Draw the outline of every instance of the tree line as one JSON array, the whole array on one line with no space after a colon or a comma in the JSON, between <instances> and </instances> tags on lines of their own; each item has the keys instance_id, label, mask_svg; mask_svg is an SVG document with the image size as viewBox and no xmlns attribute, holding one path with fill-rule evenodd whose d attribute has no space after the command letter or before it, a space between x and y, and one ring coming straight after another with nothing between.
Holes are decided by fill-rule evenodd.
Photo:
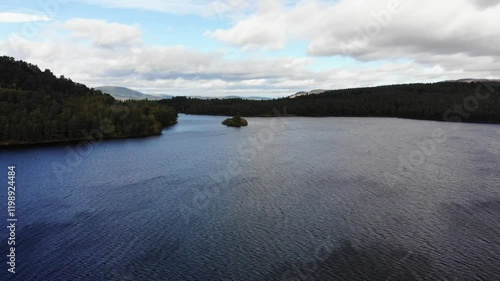
<instances>
[{"instance_id":1,"label":"tree line","mask_svg":"<svg viewBox=\"0 0 500 281\"><path fill-rule=\"evenodd\" d=\"M232 116L239 112L243 116L275 116L275 110L290 116L309 116L313 117L334 116L369 117L392 117L429 120L479 122L491 122L500 123L500 83L489 83L441 82L429 84L410 84L351 89L335 90L292 98L280 98L272 100L216 99L203 99L183 97L175 97L171 99L161 100L160 103L172 106L180 112L190 114L221 115Z\"/></svg>"},{"instance_id":2,"label":"tree line","mask_svg":"<svg viewBox=\"0 0 500 281\"><path fill-rule=\"evenodd\" d=\"M163 127L177 123L177 113L175 109L167 105L148 100L136 101L118 101L108 94L87 87L62 76L58 78L49 70L42 71L35 65L9 57L3 56L0 60L0 144L11 144L39 143L99 138L107 139L112 138L138 137L160 135Z\"/></svg>"}]
</instances>

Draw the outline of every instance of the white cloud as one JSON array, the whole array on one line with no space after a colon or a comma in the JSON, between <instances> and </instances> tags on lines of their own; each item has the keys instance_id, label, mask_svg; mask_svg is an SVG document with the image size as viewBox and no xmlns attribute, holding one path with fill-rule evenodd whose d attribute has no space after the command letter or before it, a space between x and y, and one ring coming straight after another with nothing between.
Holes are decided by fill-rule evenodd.
<instances>
[{"instance_id":1,"label":"white cloud","mask_svg":"<svg viewBox=\"0 0 500 281\"><path fill-rule=\"evenodd\" d=\"M373 66L361 65L347 69L333 68L319 73L308 70L316 59L294 57L267 59L227 59L222 53L204 52L181 46L152 46L130 47L126 49L112 49L86 45L68 38L58 38L41 41L33 41L14 36L8 41L0 42L0 49L5 50L6 54L37 64L42 68L48 68L58 75L62 75L94 87L105 85L125 86L148 93L159 94L220 96L231 95L256 96L286 96L302 90L310 90L320 88L339 88L388 84L400 82L423 82L466 77L461 69L452 71L432 65L426 66L411 62L391 62ZM482 70L469 69L469 73L488 74ZM496 63L484 60L487 67L494 68ZM446 65L446 58L433 58Z\"/></svg>"},{"instance_id":2,"label":"white cloud","mask_svg":"<svg viewBox=\"0 0 500 281\"><path fill-rule=\"evenodd\" d=\"M235 21L231 28L208 31L205 35L228 44L246 49L261 48L271 50L265 54L280 54L274 58L251 55L232 56L230 51L200 51L201 46L154 46L143 43L141 26L113 23L102 20L74 19L46 27L52 31L31 39L12 34L9 40L0 41L0 48L5 54L37 64L90 86L114 85L129 87L149 93L196 95L234 95L285 96L301 90L339 88L413 82L427 82L468 77L497 78L500 58L500 35L498 14L500 7L489 1L487 7L475 0L464 0L433 2L429 0L408 0L401 3L401 11L387 15L389 0L362 1L358 0L340 0L335 2L311 1L258 1L256 13ZM328 56L353 57L354 62L343 68L333 66L314 71L314 66ZM278 51L294 39L309 43L302 57L285 56ZM107 0L80 0L98 2L102 5L141 5L145 3L157 5L174 5L176 1L168 3L151 0L122 2ZM366 40L359 34L378 19L381 23L380 32ZM204 6L193 0L187 4Z\"/></svg>"},{"instance_id":3,"label":"white cloud","mask_svg":"<svg viewBox=\"0 0 500 281\"><path fill-rule=\"evenodd\" d=\"M51 18L45 15L32 14L22 13L16 13L0 12L0 23L19 23L28 22L45 21L49 21L52 19Z\"/></svg>"},{"instance_id":4,"label":"white cloud","mask_svg":"<svg viewBox=\"0 0 500 281\"><path fill-rule=\"evenodd\" d=\"M393 0L375 0L371 1L353 0L340 0L333 4L321 1L310 1L302 0L290 7L282 6L272 8L272 13L261 10L257 13L237 22L231 28L208 31L207 35L224 43L247 49L252 48L277 49L284 48L288 42L295 40L304 40L309 42L308 53L314 56L333 56L338 55L351 56L360 60L371 60L407 57L417 60L430 54L466 54L472 57L485 55L494 56L500 55L500 51L497 47L500 43L500 16L499 0L464 0L448 1L410 0L403 1ZM476 9L477 5L490 9Z\"/></svg>"},{"instance_id":5,"label":"white cloud","mask_svg":"<svg viewBox=\"0 0 500 281\"><path fill-rule=\"evenodd\" d=\"M89 38L95 43L90 45L83 41L74 39L75 34L68 36L61 33L50 38L31 40L18 35L13 35L6 41L0 42L0 49L4 50L5 54L37 64L42 68L48 68L58 75L62 74L90 86L115 85L127 86L153 93L188 94L193 95L228 95L232 93L255 94L265 88L263 95L280 95L287 89L287 94L295 91L294 80L315 80L308 76L307 68L313 61L308 58L287 58L246 60L226 59L223 53L215 52L205 52L182 46L145 46L141 41L136 44L126 44L127 39L113 40L112 44L120 44L123 48L104 48L99 35L105 30L113 30L114 23L96 23L92 20L79 19L78 21L73 20L58 26L64 30L78 31L79 38ZM80 30L79 26L93 26L94 34L87 33L87 29ZM135 42L136 35L129 38ZM123 26L119 27L123 30L128 30Z\"/></svg>"},{"instance_id":6,"label":"white cloud","mask_svg":"<svg viewBox=\"0 0 500 281\"><path fill-rule=\"evenodd\" d=\"M115 23L109 23L103 20L85 19L78 18L67 21L64 25L65 28L71 31L74 37L81 39L90 39L95 46L102 47L121 47L135 45L139 43L141 39L142 33L139 26L133 26Z\"/></svg>"},{"instance_id":7,"label":"white cloud","mask_svg":"<svg viewBox=\"0 0 500 281\"><path fill-rule=\"evenodd\" d=\"M279 16L279 15L268 14L260 16L254 16L238 23L231 29L225 30L219 29L212 32L208 31L204 34L209 37L234 46L240 46L246 49L261 47L264 47L268 49L280 49L284 48L287 42L287 37L284 18ZM258 28L264 26L267 28Z\"/></svg>"}]
</instances>

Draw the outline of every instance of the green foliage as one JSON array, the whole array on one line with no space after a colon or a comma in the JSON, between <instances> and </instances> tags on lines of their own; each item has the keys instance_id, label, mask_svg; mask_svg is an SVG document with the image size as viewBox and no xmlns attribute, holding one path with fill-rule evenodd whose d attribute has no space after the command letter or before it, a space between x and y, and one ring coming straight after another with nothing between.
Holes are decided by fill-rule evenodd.
<instances>
[{"instance_id":1,"label":"green foliage","mask_svg":"<svg viewBox=\"0 0 500 281\"><path fill-rule=\"evenodd\" d=\"M248 126L248 121L245 119L241 118L241 123L240 121L241 126Z\"/></svg>"},{"instance_id":2,"label":"green foliage","mask_svg":"<svg viewBox=\"0 0 500 281\"><path fill-rule=\"evenodd\" d=\"M480 88L480 96L486 96L490 92L480 83L441 82L432 84L413 84L339 90L328 91L321 94L310 95L293 98L282 98L271 100L213 99L208 100L182 97L159 101L162 103L173 106L180 112L191 114L220 115L234 115L238 112L245 116L275 116L274 110L282 111L286 107L286 114L293 116L347 116L370 117L397 117L402 118L446 121L449 117L466 122L491 122L500 123L500 83L490 83L494 90L487 99L479 100L477 109L470 111L465 111L466 115L462 116L456 109L458 105L463 110L474 106L474 97L478 97L476 91ZM450 109L454 114L445 115Z\"/></svg>"},{"instance_id":3,"label":"green foliage","mask_svg":"<svg viewBox=\"0 0 500 281\"><path fill-rule=\"evenodd\" d=\"M233 116L233 122L236 124L241 124L241 118L242 120L240 113L238 112L234 118Z\"/></svg>"},{"instance_id":4,"label":"green foliage","mask_svg":"<svg viewBox=\"0 0 500 281\"><path fill-rule=\"evenodd\" d=\"M223 125L234 127L248 126L248 121L245 119L241 117L239 113L237 113L237 114L235 117L229 118L222 122Z\"/></svg>"},{"instance_id":5,"label":"green foliage","mask_svg":"<svg viewBox=\"0 0 500 281\"><path fill-rule=\"evenodd\" d=\"M60 141L90 139L137 137L161 134L162 127L177 123L177 112L172 107L152 101L117 101L111 96L74 82L63 77L57 79L48 69L43 72L33 65L7 57L0 57L0 143L36 143Z\"/></svg>"},{"instance_id":6,"label":"green foliage","mask_svg":"<svg viewBox=\"0 0 500 281\"><path fill-rule=\"evenodd\" d=\"M224 125L229 126L236 126L233 121L232 118L229 118L225 120L221 123Z\"/></svg>"}]
</instances>

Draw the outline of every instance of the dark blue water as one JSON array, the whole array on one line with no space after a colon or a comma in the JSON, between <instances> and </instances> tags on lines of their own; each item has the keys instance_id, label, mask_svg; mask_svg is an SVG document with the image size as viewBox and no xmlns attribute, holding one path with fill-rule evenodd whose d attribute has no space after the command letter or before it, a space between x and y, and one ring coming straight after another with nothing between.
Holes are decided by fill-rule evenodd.
<instances>
[{"instance_id":1,"label":"dark blue water","mask_svg":"<svg viewBox=\"0 0 500 281\"><path fill-rule=\"evenodd\" d=\"M462 124L376 118L292 118L284 119L248 118L248 128L228 128L219 123L225 118L181 115L178 125L167 129L158 137L0 151L1 190L0 280L499 280L500 269L500 125ZM7 165L17 165L17 224L16 275L7 272L7 240L6 221Z\"/></svg>"}]
</instances>

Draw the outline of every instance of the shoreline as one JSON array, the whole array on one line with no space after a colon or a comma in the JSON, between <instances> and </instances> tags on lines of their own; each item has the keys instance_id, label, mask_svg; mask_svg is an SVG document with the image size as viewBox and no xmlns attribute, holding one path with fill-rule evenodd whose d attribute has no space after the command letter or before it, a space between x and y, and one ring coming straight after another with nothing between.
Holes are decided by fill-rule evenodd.
<instances>
[{"instance_id":1,"label":"shoreline","mask_svg":"<svg viewBox=\"0 0 500 281\"><path fill-rule=\"evenodd\" d=\"M95 139L87 138L67 140L61 140L40 142L28 143L18 143L0 142L0 151L8 149L17 148L46 147L62 145L68 145L77 144L84 141L94 142L129 139L141 139L163 135L161 133L157 135L131 136L117 137L109 137L101 139ZM260 115L258 116L245 116L245 118L315 118L313 119L320 118L385 118L406 120L419 121L426 121L450 123L494 125L500 125L500 122L488 121L470 121L464 120L457 122L435 119L417 119L400 117L382 116L302 116L294 115L278 116ZM190 114L179 112L181 114L187 115L204 116L227 117L226 115ZM177 121L176 123L163 127L163 129L169 128L179 123Z\"/></svg>"},{"instance_id":2,"label":"shoreline","mask_svg":"<svg viewBox=\"0 0 500 281\"><path fill-rule=\"evenodd\" d=\"M73 145L77 144L81 142L98 142L115 140L136 139L143 139L151 137L157 137L162 135L162 133L154 135L133 136L115 137L105 137L101 139L87 138L76 139L62 140L35 142L22 143L18 142L0 142L0 151L10 149L14 149L18 148L19 149L37 147L47 147L63 145ZM164 127L163 126L162 130L173 126L177 124L178 122L175 123Z\"/></svg>"},{"instance_id":3,"label":"shoreline","mask_svg":"<svg viewBox=\"0 0 500 281\"><path fill-rule=\"evenodd\" d=\"M312 116L290 115L277 116L275 115L257 115L253 116L241 116L247 118L315 118L313 119L320 118L384 118L397 119L419 121L429 121L449 123L453 123L476 124L491 124L500 125L500 120L499 122L493 121L469 121L465 120L459 121L449 121L441 119L428 119L414 118L391 116ZM201 114L197 114L178 112L181 114L187 115L202 116L227 117L231 117L228 115L217 115Z\"/></svg>"}]
</instances>

